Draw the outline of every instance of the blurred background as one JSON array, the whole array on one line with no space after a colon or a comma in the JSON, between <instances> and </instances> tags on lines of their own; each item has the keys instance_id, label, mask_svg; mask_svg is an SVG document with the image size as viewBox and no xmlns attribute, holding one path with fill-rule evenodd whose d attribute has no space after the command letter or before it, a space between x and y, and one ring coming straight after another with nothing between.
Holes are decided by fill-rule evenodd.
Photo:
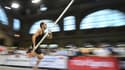
<instances>
[{"instance_id":1,"label":"blurred background","mask_svg":"<svg viewBox=\"0 0 125 70\"><path fill-rule=\"evenodd\" d=\"M125 4L125 0L75 0L73 4L64 15L56 25L53 25L55 21L69 3L72 0L0 0L0 57L4 59L8 59L8 56L13 55L17 57L20 56L26 56L26 51L32 44L31 37L36 31L39 27L40 22L45 22L50 30L53 32L53 39L45 39L41 45L40 45L44 54L51 56L64 56L68 57L75 56L105 56L112 57L112 56L117 58L120 59L120 69L125 69L124 65L125 65L124 59L125 53L125 31L124 33L125 27L125 7L124 9ZM1 65L6 64L4 61Z\"/></svg>"}]
</instances>

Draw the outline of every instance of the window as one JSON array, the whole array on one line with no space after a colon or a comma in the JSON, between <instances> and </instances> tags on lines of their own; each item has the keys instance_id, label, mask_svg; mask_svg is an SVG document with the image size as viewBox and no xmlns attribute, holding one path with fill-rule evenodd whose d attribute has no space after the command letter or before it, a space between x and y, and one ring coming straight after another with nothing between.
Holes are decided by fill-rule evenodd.
<instances>
[{"instance_id":1,"label":"window","mask_svg":"<svg viewBox=\"0 0 125 70\"><path fill-rule=\"evenodd\" d=\"M3 25L8 25L8 19L6 14L4 10L5 9L2 9L1 5L0 8L0 23L5 24Z\"/></svg>"},{"instance_id":2,"label":"window","mask_svg":"<svg viewBox=\"0 0 125 70\"><path fill-rule=\"evenodd\" d=\"M14 30L19 30L20 28L20 20L18 19L14 19L13 22L13 26Z\"/></svg>"},{"instance_id":3,"label":"window","mask_svg":"<svg viewBox=\"0 0 125 70\"><path fill-rule=\"evenodd\" d=\"M59 32L60 30L60 28L58 24L53 24L55 23L51 20L45 19L46 20L42 20L35 22L31 28L29 33L32 34L36 32L36 30L40 28L40 24L41 22L45 22L47 25L47 31L48 29L51 30L53 32Z\"/></svg>"},{"instance_id":4,"label":"window","mask_svg":"<svg viewBox=\"0 0 125 70\"><path fill-rule=\"evenodd\" d=\"M125 18L125 14L119 11L119 10L105 9L104 10L100 10L90 14L83 19L80 24L80 29L86 29L97 28L112 27L116 27L125 25L125 20L124 20Z\"/></svg>"},{"instance_id":5,"label":"window","mask_svg":"<svg viewBox=\"0 0 125 70\"><path fill-rule=\"evenodd\" d=\"M64 31L68 31L75 30L76 29L75 22L75 17L73 16L67 16L69 17L65 17L64 20Z\"/></svg>"}]
</instances>

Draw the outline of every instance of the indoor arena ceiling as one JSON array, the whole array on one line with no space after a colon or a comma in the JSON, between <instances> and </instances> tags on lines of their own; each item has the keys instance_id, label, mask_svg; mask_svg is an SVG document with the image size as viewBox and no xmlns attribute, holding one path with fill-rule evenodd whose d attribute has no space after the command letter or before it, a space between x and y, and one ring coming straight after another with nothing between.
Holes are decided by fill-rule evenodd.
<instances>
[{"instance_id":1,"label":"indoor arena ceiling","mask_svg":"<svg viewBox=\"0 0 125 70\"><path fill-rule=\"evenodd\" d=\"M17 16L18 15L24 15L25 16L39 14L43 12L41 11L40 10L41 5L42 6L46 6L48 8L47 11L54 10L52 9L57 9L65 7L70 1L71 0L42 0L38 3L34 4L33 5L32 0L1 0L1 3L3 7L7 10L7 13L8 11L10 15L10 13ZM10 10L9 8L9 10L4 7L11 7L12 2L18 2L20 4L20 8L16 9L12 9ZM76 2L76 4L90 2L93 0L76 0L75 4Z\"/></svg>"},{"instance_id":2,"label":"indoor arena ceiling","mask_svg":"<svg viewBox=\"0 0 125 70\"><path fill-rule=\"evenodd\" d=\"M63 8L71 1L69 0L40 0L40 2L35 4L32 3L33 0L0 0L1 5L3 6L8 13L14 15L16 17L23 16L34 15L43 13L45 11L41 11L40 8L42 6L43 6L47 7L47 11L53 10L61 8ZM77 5L89 3L95 3L100 2L103 1L101 2L106 1L117 1L115 0L75 0L74 4L72 5ZM5 7L11 7L11 4L14 2L16 2L20 4L20 8L16 9L9 9Z\"/></svg>"}]
</instances>

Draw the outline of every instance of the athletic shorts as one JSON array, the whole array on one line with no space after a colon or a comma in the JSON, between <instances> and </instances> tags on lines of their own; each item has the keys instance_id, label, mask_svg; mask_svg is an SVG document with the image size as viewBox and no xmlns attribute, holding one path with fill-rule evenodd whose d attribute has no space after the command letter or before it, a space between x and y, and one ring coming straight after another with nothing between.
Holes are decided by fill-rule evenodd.
<instances>
[{"instance_id":1,"label":"athletic shorts","mask_svg":"<svg viewBox=\"0 0 125 70\"><path fill-rule=\"evenodd\" d=\"M40 47L38 47L35 51L36 54L41 54L42 52ZM32 48L28 49L29 50L25 53L32 53L30 52L34 49Z\"/></svg>"}]
</instances>

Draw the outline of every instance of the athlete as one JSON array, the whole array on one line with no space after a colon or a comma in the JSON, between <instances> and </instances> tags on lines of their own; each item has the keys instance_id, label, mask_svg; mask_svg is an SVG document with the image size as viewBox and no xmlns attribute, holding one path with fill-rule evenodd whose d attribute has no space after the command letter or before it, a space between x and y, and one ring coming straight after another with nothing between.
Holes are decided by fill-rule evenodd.
<instances>
[{"instance_id":1,"label":"athlete","mask_svg":"<svg viewBox=\"0 0 125 70\"><path fill-rule=\"evenodd\" d=\"M40 27L41 28L37 30L36 33L33 34L32 39L32 48L27 51L27 55L31 57L37 57L37 60L35 65L33 69L33 70L37 70L38 68L39 63L40 63L44 56L44 55L41 50L40 46L38 46L33 52L33 50L41 39L42 39L45 34L45 29L46 31L47 25L43 22L41 22ZM53 32L49 31L47 37L47 39L52 39L52 33Z\"/></svg>"}]
</instances>

